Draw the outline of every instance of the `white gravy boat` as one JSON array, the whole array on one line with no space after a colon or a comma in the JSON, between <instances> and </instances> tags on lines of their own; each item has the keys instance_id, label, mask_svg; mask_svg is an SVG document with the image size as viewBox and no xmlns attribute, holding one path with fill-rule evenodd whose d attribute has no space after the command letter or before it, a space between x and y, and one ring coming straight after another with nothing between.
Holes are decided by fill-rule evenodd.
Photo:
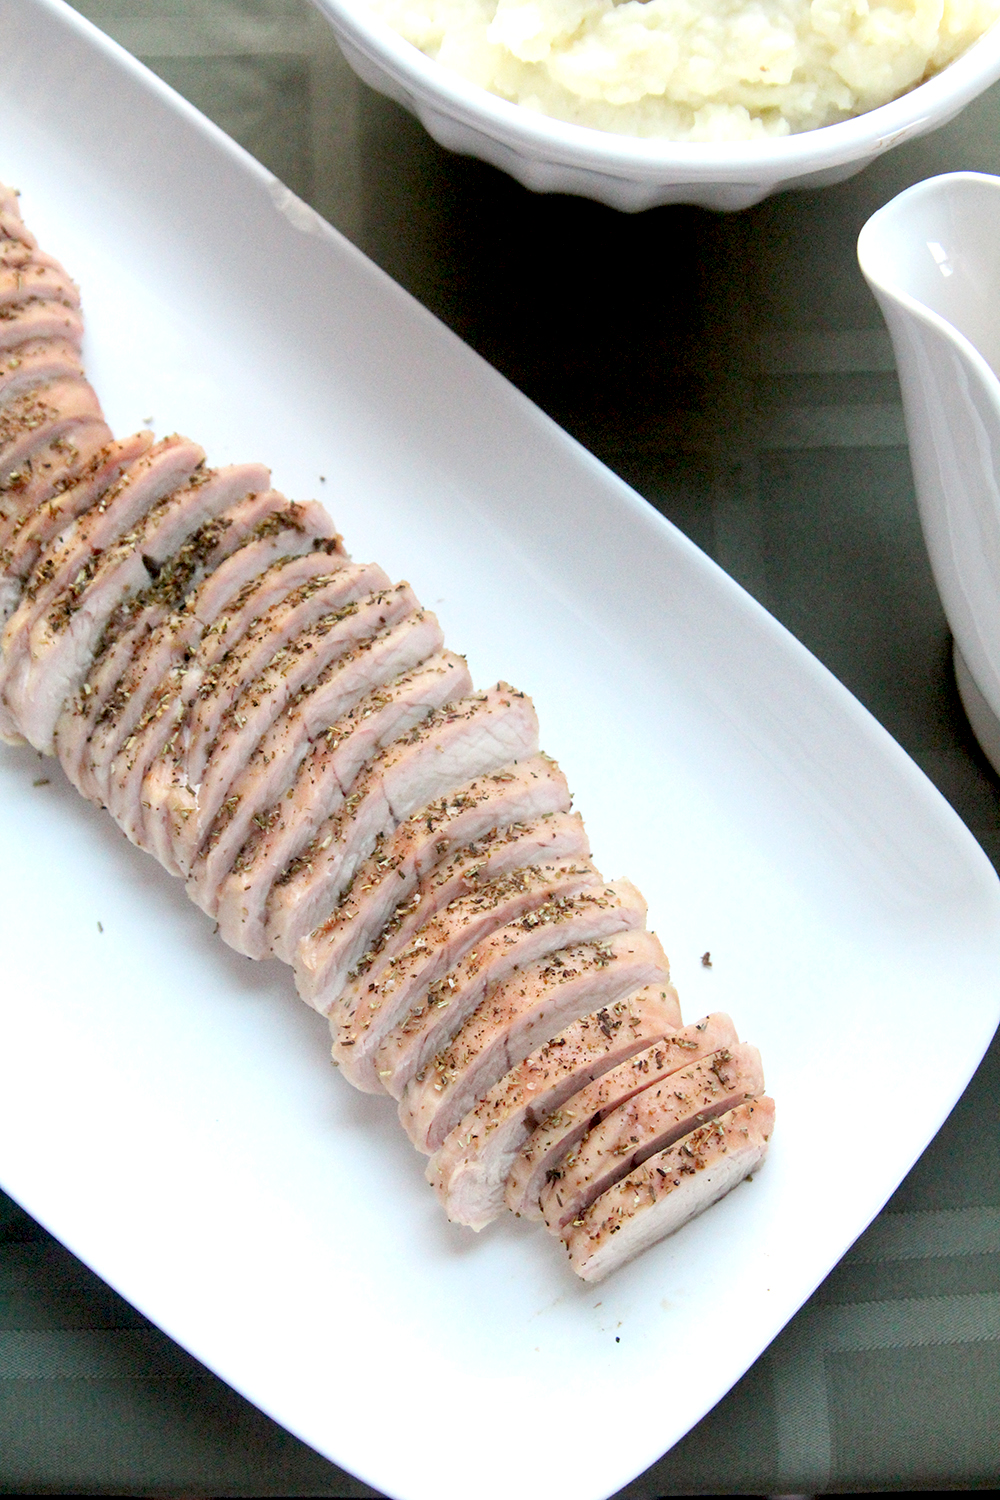
<instances>
[{"instance_id":1,"label":"white gravy boat","mask_svg":"<svg viewBox=\"0 0 1000 1500\"><path fill-rule=\"evenodd\" d=\"M979 743L1000 772L1000 350L1000 178L964 171L928 179L897 196L867 221L858 239L858 261L887 321L896 356L922 527L937 587L953 634L956 677L962 701Z\"/></svg>"}]
</instances>

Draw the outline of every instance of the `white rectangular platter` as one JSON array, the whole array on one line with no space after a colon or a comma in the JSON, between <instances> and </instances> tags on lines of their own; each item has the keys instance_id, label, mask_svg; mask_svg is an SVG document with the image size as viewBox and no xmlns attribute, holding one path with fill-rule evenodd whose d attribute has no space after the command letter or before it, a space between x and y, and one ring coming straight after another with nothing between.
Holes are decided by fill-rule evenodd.
<instances>
[{"instance_id":1,"label":"white rectangular platter","mask_svg":"<svg viewBox=\"0 0 1000 1500\"><path fill-rule=\"evenodd\" d=\"M446 1223L386 1103L355 1094L328 1066L326 1026L295 999L287 969L231 955L174 883L29 751L0 752L0 1182L86 1262L212 1369L321 1452L398 1500L602 1500L651 1463L708 1410L760 1353L882 1205L948 1113L988 1043L1000 1010L1000 888L987 860L951 810L887 734L801 646L693 546L231 142L57 0L23 0L0 11L0 176L21 186L26 220L83 286L90 370L115 430L189 431L216 462L264 458L287 494L327 501L353 554L410 579L484 686L501 675L535 696L546 747L567 769L603 872L635 879L673 962L686 1018L725 1008L762 1052L779 1119L767 1166L711 1212L596 1289L577 1283L553 1240L512 1219L476 1235Z\"/></svg>"}]
</instances>

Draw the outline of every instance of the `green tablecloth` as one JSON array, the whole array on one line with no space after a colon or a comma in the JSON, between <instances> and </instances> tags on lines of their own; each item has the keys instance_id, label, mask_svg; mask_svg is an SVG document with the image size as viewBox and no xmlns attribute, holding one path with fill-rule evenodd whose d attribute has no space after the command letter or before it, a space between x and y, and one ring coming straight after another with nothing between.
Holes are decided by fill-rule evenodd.
<instances>
[{"instance_id":1,"label":"green tablecloth","mask_svg":"<svg viewBox=\"0 0 1000 1500\"><path fill-rule=\"evenodd\" d=\"M999 783L975 745L958 703L949 661L950 643L919 533L891 346L855 263L855 237L867 215L912 181L958 167L1000 172L1000 86L942 132L892 152L851 182L821 192L784 195L736 217L672 207L629 218L584 201L533 196L490 168L440 151L407 115L353 79L322 20L301 0L82 0L80 8L226 129L690 535L766 605L858 695L938 785L995 861L1000 860ZM877 1221L738 1387L678 1446L623 1495L995 1486L1000 1467L1000 1050L995 1042L964 1099ZM354 1496L374 1493L285 1434L169 1342L8 1201L0 1197L0 1491Z\"/></svg>"}]
</instances>

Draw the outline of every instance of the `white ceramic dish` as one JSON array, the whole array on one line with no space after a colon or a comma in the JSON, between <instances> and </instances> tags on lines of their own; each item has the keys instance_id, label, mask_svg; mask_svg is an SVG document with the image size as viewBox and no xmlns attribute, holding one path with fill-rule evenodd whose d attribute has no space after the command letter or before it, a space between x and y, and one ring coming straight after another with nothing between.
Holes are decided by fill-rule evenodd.
<instances>
[{"instance_id":1,"label":"white ceramic dish","mask_svg":"<svg viewBox=\"0 0 1000 1500\"><path fill-rule=\"evenodd\" d=\"M314 0L333 26L348 62L366 83L410 109L441 146L488 161L533 190L578 194L630 212L679 201L722 210L742 209L781 189L825 186L848 178L891 147L944 125L1000 76L1000 24L940 74L891 103L849 121L763 143L681 143L621 136L555 120L503 100L434 62L394 31L362 0Z\"/></svg>"},{"instance_id":2,"label":"white ceramic dish","mask_svg":"<svg viewBox=\"0 0 1000 1500\"><path fill-rule=\"evenodd\" d=\"M1000 244L996 235L1000 200L1000 178L965 171L936 177L909 188L877 212L863 228L858 242L859 262L888 322L897 361L921 520L934 575L954 637L956 678L968 716L986 754L1000 771L1000 380Z\"/></svg>"},{"instance_id":3,"label":"white ceramic dish","mask_svg":"<svg viewBox=\"0 0 1000 1500\"><path fill-rule=\"evenodd\" d=\"M762 1051L780 1119L767 1166L715 1209L595 1290L575 1281L553 1240L511 1219L477 1236L446 1223L389 1108L346 1087L328 1067L325 1025L294 998L286 970L231 955L180 889L50 770L24 750L0 754L0 1027L0 1182L90 1265L210 1367L321 1452L401 1500L600 1500L647 1466L726 1392L867 1224L938 1127L969 1078L998 1020L1000 887L983 854L950 809L892 740L804 649L692 545L221 134L56 0L24 0L3 12L0 64L4 117L1 172L21 185L28 220L84 287L91 370L118 431L153 419L198 434L216 460L266 454L289 494L326 496L355 552L411 579L485 683L503 672L537 697L547 747L567 765L602 868L637 880L670 952L687 1016L727 1007ZM948 1047L926 1045L948 1015Z\"/></svg>"}]
</instances>

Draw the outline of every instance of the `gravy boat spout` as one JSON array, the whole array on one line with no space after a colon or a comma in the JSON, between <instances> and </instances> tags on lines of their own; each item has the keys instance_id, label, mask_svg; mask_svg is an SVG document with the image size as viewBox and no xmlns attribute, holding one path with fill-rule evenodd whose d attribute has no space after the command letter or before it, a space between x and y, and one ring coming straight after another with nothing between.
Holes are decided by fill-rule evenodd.
<instances>
[{"instance_id":1,"label":"gravy boat spout","mask_svg":"<svg viewBox=\"0 0 1000 1500\"><path fill-rule=\"evenodd\" d=\"M954 639L955 670L962 701L979 742L996 769L1000 770L1000 349L1000 178L964 171L929 179L903 192L869 219L858 238L858 261L887 321L897 362L921 522L934 576Z\"/></svg>"}]
</instances>

